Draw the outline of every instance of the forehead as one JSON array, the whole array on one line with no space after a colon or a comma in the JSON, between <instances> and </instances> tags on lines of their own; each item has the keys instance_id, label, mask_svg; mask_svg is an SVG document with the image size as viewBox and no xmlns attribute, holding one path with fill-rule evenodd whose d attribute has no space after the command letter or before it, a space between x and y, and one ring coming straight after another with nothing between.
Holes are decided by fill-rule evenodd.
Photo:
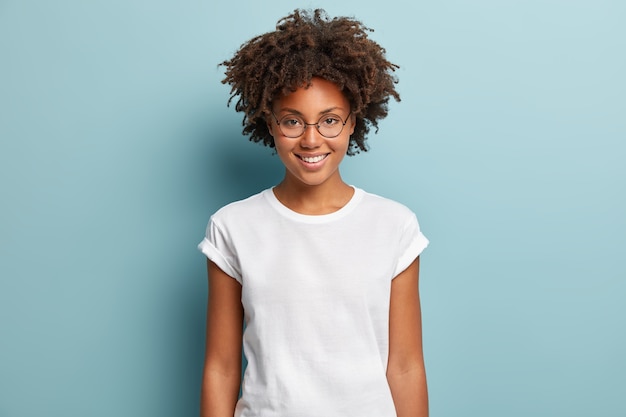
<instances>
[{"instance_id":1,"label":"forehead","mask_svg":"<svg viewBox=\"0 0 626 417\"><path fill-rule=\"evenodd\" d=\"M282 96L274 100L273 105L274 110L279 111L295 111L303 114L324 112L336 109L341 110L345 110L349 109L349 101L336 84L322 78L314 77L309 86L299 88L287 95Z\"/></svg>"}]
</instances>

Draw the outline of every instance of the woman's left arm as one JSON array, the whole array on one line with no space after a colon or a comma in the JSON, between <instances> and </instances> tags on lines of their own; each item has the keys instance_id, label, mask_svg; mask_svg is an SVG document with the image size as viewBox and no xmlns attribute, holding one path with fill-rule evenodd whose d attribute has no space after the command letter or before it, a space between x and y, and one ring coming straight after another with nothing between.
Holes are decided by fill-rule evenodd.
<instances>
[{"instance_id":1,"label":"woman's left arm","mask_svg":"<svg viewBox=\"0 0 626 417\"><path fill-rule=\"evenodd\" d=\"M393 279L391 289L389 329L389 357L387 371L387 379L390 387L398 417L428 417L428 395L422 345L422 331L419 292L419 256L409 267Z\"/></svg>"}]
</instances>

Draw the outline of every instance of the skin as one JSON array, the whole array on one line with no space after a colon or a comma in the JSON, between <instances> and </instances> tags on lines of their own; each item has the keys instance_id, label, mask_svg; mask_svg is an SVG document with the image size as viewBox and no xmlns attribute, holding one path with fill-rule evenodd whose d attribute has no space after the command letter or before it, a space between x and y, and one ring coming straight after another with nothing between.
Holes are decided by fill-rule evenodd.
<instances>
[{"instance_id":1,"label":"skin","mask_svg":"<svg viewBox=\"0 0 626 417\"><path fill-rule=\"evenodd\" d=\"M201 395L201 417L233 417L236 402L238 396L241 376L242 364L241 360L242 348L243 309L241 302L241 285L234 279L225 273L211 261L207 261L209 281L209 293L208 300L205 357Z\"/></svg>"},{"instance_id":2,"label":"skin","mask_svg":"<svg viewBox=\"0 0 626 417\"><path fill-rule=\"evenodd\" d=\"M350 135L354 132L355 118L350 116L340 135L334 138L326 138L320 134L314 126L308 126L301 137L295 139L282 136L274 118L270 116L267 120L269 130L274 139L277 153L286 169L283 181L274 188L275 195L283 204L297 212L314 215L326 214L336 211L345 205L351 198L354 190L342 180L338 167L348 151ZM289 95L276 99L273 104L273 111L278 119L290 115L301 116L306 123L316 123L323 114L331 112L345 120L350 112L350 103L335 84L320 78L313 78L311 86L307 88L301 88ZM327 155L324 160L316 164L306 164L301 157Z\"/></svg>"},{"instance_id":3,"label":"skin","mask_svg":"<svg viewBox=\"0 0 626 417\"><path fill-rule=\"evenodd\" d=\"M274 139L277 153L285 168L284 180L273 189L276 196L286 207L303 214L318 215L331 213L340 209L351 199L354 190L342 180L339 168L348 148L350 135L354 132L355 118L350 113L350 103L334 83L315 77L308 88L302 88L273 102L273 111L278 119L288 115L298 115L307 123L315 123L328 111L348 120L340 135L334 138L324 138L314 126L308 126L302 136L294 139L283 136L271 114L267 119L268 127ZM240 284L208 260L209 294L207 317L207 339L202 390L201 417L233 417L240 385L243 313ZM428 413L427 389L422 347L422 337L419 295L419 257L392 281L389 332L389 354L387 377L398 417L426 417ZM306 163L302 157L326 155L319 163Z\"/></svg>"},{"instance_id":4,"label":"skin","mask_svg":"<svg viewBox=\"0 0 626 417\"><path fill-rule=\"evenodd\" d=\"M398 417L428 417L428 399L426 377L422 345L421 310L419 296L419 256L409 267L393 279L391 290L389 338L390 347L387 371L387 378L391 391Z\"/></svg>"}]
</instances>

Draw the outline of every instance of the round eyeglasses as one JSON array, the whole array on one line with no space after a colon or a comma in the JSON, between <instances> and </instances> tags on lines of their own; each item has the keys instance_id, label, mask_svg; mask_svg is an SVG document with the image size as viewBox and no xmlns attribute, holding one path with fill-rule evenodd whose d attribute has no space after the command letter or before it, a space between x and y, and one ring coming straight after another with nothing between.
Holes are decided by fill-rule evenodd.
<instances>
[{"instance_id":1,"label":"round eyeglasses","mask_svg":"<svg viewBox=\"0 0 626 417\"><path fill-rule=\"evenodd\" d=\"M340 116L330 113L322 115L317 123L306 123L300 116L290 115L285 116L279 120L273 112L271 112L281 133L288 138L298 138L304 134L305 130L308 126L315 126L320 134L326 138L334 138L340 135L352 112L350 112L344 121Z\"/></svg>"}]
</instances>

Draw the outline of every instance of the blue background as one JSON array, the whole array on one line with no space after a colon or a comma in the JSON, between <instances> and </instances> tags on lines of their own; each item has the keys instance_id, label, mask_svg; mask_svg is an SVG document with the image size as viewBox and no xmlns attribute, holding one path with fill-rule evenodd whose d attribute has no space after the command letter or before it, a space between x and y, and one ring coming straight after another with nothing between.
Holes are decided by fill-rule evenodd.
<instances>
[{"instance_id":1,"label":"blue background","mask_svg":"<svg viewBox=\"0 0 626 417\"><path fill-rule=\"evenodd\" d=\"M210 213L227 203L279 182L283 170L272 152L241 137L241 116L225 106L230 92L217 65L252 36L274 29L275 21L297 7L324 7L332 15L354 15L376 30L371 36L386 47L389 60L399 64L401 103L392 103L390 115L370 139L371 151L345 160L342 173L349 183L400 201L415 210L432 245L421 258L425 348L433 417L626 416L626 348L626 215L626 6L620 1L601 0L369 2L355 0L294 3L284 0L270 2L186 0L0 1L0 416L197 416L204 338L206 282L204 257L196 250Z\"/></svg>"}]
</instances>

